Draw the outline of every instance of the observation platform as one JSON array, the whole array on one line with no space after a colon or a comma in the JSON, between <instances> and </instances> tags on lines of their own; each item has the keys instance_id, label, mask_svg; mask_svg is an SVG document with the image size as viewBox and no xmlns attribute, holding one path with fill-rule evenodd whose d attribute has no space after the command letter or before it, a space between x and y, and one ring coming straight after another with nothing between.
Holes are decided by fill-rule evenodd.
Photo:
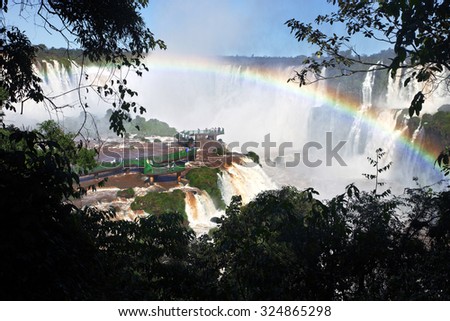
<instances>
[{"instance_id":1,"label":"observation platform","mask_svg":"<svg viewBox=\"0 0 450 321\"><path fill-rule=\"evenodd\" d=\"M195 140L195 141L208 140L217 140L217 136L222 135L226 132L225 131L223 127L214 127L216 128L205 129L189 130L181 131L180 134L181 138L188 140L191 138Z\"/></svg>"}]
</instances>

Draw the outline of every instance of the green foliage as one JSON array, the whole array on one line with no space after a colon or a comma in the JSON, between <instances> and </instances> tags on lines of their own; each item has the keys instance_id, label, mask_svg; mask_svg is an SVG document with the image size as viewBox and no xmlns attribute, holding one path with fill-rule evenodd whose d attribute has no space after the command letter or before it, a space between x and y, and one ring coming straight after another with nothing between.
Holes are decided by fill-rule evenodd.
<instances>
[{"instance_id":1,"label":"green foliage","mask_svg":"<svg viewBox=\"0 0 450 321\"><path fill-rule=\"evenodd\" d=\"M8 127L0 131L0 143L2 156L1 161L5 182L11 183L7 177L14 181L14 184L19 183L22 174L25 181L21 182L27 189L31 187L25 184L27 177L33 178L38 174L42 174L43 181L32 187L40 186L39 191L44 195L51 193L60 194L60 197L49 196L48 199L44 198L41 202L57 205L65 197L74 196L73 184L77 182L78 178L75 173L72 172L69 159L64 152L64 148L55 142L48 139L44 134L33 131L22 131L14 127ZM12 179L13 175L18 175L16 180Z\"/></svg>"},{"instance_id":2,"label":"green foliage","mask_svg":"<svg viewBox=\"0 0 450 321\"><path fill-rule=\"evenodd\" d=\"M116 193L117 197L124 198L131 198L135 197L135 193L133 188L130 188L126 189L120 190Z\"/></svg>"},{"instance_id":3,"label":"green foliage","mask_svg":"<svg viewBox=\"0 0 450 321\"><path fill-rule=\"evenodd\" d=\"M161 215L167 213L178 213L182 214L185 219L187 219L187 215L185 211L185 196L183 192L179 190L176 190L172 192L149 192L144 196L140 196L136 197L134 201L131 205L131 210L143 210L147 213L157 215Z\"/></svg>"},{"instance_id":4,"label":"green foliage","mask_svg":"<svg viewBox=\"0 0 450 321\"><path fill-rule=\"evenodd\" d=\"M216 168L201 167L192 169L187 173L186 177L189 181L189 185L198 188L207 192L210 195L217 209L224 209L226 205L223 200L221 192L218 186L218 175L220 172L220 170Z\"/></svg>"},{"instance_id":5,"label":"green foliage","mask_svg":"<svg viewBox=\"0 0 450 321\"><path fill-rule=\"evenodd\" d=\"M2 222L0 226L0 281L2 288L0 296L1 300L103 300L180 299L187 290L182 288L183 280L192 272L186 264L189 246L195 235L183 225L185 220L180 213L168 213L158 216L153 215L134 222L116 220L114 211L100 211L94 208L77 209L67 199L81 196L78 188L78 177L72 170L70 162L61 146L45 138L41 133L9 127L0 131L0 162Z\"/></svg>"},{"instance_id":6,"label":"green foliage","mask_svg":"<svg viewBox=\"0 0 450 321\"><path fill-rule=\"evenodd\" d=\"M75 51L76 59L84 65L85 60L98 63L105 63L111 68L126 68L140 76L148 69L143 60L148 52L157 48L166 49L163 41L155 39L153 34L144 24L140 11L147 6L148 2L136 0L113 2L108 0L75 2L62 0L45 3L23 2L20 9L35 15L36 23L44 25L66 40L68 49L73 41L79 46L79 50ZM53 107L59 107L54 105L52 98L44 96L40 85L41 80L36 75L32 67L38 48L31 45L26 35L14 26L0 29L1 33L7 35L0 40L0 45L3 49L3 53L0 57L1 85L8 93L8 100L1 102L9 109L15 110L14 103L20 103L30 99L36 102L45 100ZM133 114L144 114L145 108L134 101L138 93L128 86L125 79L108 79L105 83L92 85L82 90L94 89L105 101L109 101L114 109L109 120L111 129L116 133L123 136L125 129L125 122L131 121ZM61 59L59 54L58 60L68 65L74 51L66 50L66 58ZM78 101L85 113L89 105L84 102ZM7 14L8 4L2 3L2 8ZM55 26L59 23L63 26L60 28ZM88 74L82 74L88 79Z\"/></svg>"},{"instance_id":7,"label":"green foliage","mask_svg":"<svg viewBox=\"0 0 450 321\"><path fill-rule=\"evenodd\" d=\"M421 119L418 117L412 117L408 119L408 124L409 136L412 137L416 129L418 129L421 124ZM421 117L423 118L429 114L425 114ZM401 123L400 126L402 125ZM403 111L402 112L403 114ZM400 120L399 121L400 123Z\"/></svg>"},{"instance_id":8,"label":"green foliage","mask_svg":"<svg viewBox=\"0 0 450 321\"><path fill-rule=\"evenodd\" d=\"M386 154L387 153L382 150L382 148L378 148L376 151L376 158L374 159L370 157L366 157L370 165L375 168L375 173L373 174L362 174L364 177L370 180L375 180L375 186L373 192L372 190L373 195L377 196L378 197L385 197L391 194L391 193L390 189L388 189L382 193L377 195L377 191L378 187L384 186L384 182L379 181L379 175L383 172L387 171L392 166L392 162L388 162L387 164L383 165L381 163L382 159Z\"/></svg>"},{"instance_id":9,"label":"green foliage","mask_svg":"<svg viewBox=\"0 0 450 321\"><path fill-rule=\"evenodd\" d=\"M217 154L219 156L223 156L225 154L225 150L224 150L223 146L220 146L216 148Z\"/></svg>"},{"instance_id":10,"label":"green foliage","mask_svg":"<svg viewBox=\"0 0 450 321\"><path fill-rule=\"evenodd\" d=\"M450 113L448 112L439 111L432 115L428 114L424 114L422 118L422 122L427 134L437 136L439 140L443 146L450 146Z\"/></svg>"},{"instance_id":11,"label":"green foliage","mask_svg":"<svg viewBox=\"0 0 450 321\"><path fill-rule=\"evenodd\" d=\"M292 19L285 22L298 41L305 41L318 47L315 57L304 59L306 67L297 72L295 76L289 81L298 81L301 86L321 79L348 76L367 71L367 67L361 69L361 66L372 66L374 70L384 70L390 73L391 77L395 77L399 69L408 71L404 86L414 79L418 82L426 82L432 87L442 80L441 72L450 70L450 55L446 49L450 46L450 27L448 23L448 2L435 0L425 1L366 1L356 3L352 1L339 1L333 0L332 3L337 6L336 11L326 15L319 15L315 20L315 26L310 23L305 23ZM351 45L352 38L358 35L376 41L392 44L394 54L390 62L375 62L369 61L362 55L355 51ZM419 114L425 99L425 93L417 92L412 101L409 110L410 116ZM322 31L340 22L345 26L345 32L342 36L335 33L329 35ZM329 76L322 75L323 67L336 68L337 74ZM347 48L351 48L350 54L346 54ZM309 77L311 72L313 76L311 81Z\"/></svg>"},{"instance_id":12,"label":"green foliage","mask_svg":"<svg viewBox=\"0 0 450 321\"><path fill-rule=\"evenodd\" d=\"M80 65L84 63L83 60L83 51L79 49L55 48L47 48L45 44L40 44L36 46L37 50L36 55L36 60L39 64L42 60L51 61L56 61L66 69L70 69L72 66L72 61ZM40 67L45 69L46 64L42 64Z\"/></svg>"},{"instance_id":13,"label":"green foliage","mask_svg":"<svg viewBox=\"0 0 450 321\"><path fill-rule=\"evenodd\" d=\"M249 204L242 206L240 197L234 197L224 216L217 220L219 227L198 239L186 225L184 194L179 190L169 193L150 193L135 200L132 209L143 209L152 214L133 222L116 219L114 211L100 211L94 208L77 209L66 200L79 196L78 179L60 146L46 139L40 133L7 128L0 131L0 194L0 205L3 210L3 222L0 226L0 280L2 287L1 298L5 300L64 300L316 300L450 300L450 286L448 274L450 264L450 191L434 192L430 187L407 189L404 195L389 198L359 191L352 183L344 193L325 203L315 198L318 193L312 188L302 191L289 187L261 193Z\"/></svg>"},{"instance_id":14,"label":"green foliage","mask_svg":"<svg viewBox=\"0 0 450 321\"><path fill-rule=\"evenodd\" d=\"M0 33L6 37L0 37L0 48L2 48L2 53L0 56L0 88L2 88L3 94L7 99L0 100L0 104L7 109L15 111L15 104L29 99L39 103L44 99L40 85L40 79L34 74L33 67L33 59L35 58L36 50L31 44L26 35L14 27L8 29L1 27Z\"/></svg>"},{"instance_id":15,"label":"green foliage","mask_svg":"<svg viewBox=\"0 0 450 321\"><path fill-rule=\"evenodd\" d=\"M65 133L59 125L54 120L48 120L39 124L37 130L48 140L58 144L65 155L70 161L71 164L78 173L86 173L97 166L96 158L98 153L93 149L84 148L81 140L77 147L74 141L75 135L70 133Z\"/></svg>"},{"instance_id":16,"label":"green foliage","mask_svg":"<svg viewBox=\"0 0 450 321\"><path fill-rule=\"evenodd\" d=\"M132 209L143 209L152 214L132 222L116 219L114 211L100 211L93 208L78 209L68 201L84 193L72 165L76 162L88 162L92 155L74 146L73 139L52 122L41 123L40 131L26 131L11 127L0 130L0 204L3 213L0 229L0 279L2 300L228 300L232 299L277 300L450 300L450 191L435 192L429 187L408 189L399 197L377 197L376 193L361 192L353 185L349 185L344 193L327 202L317 201L315 189L299 191L291 187L261 193L255 200L242 207L240 197L235 197L211 235L195 239L192 231L185 226L184 194L178 190L171 193L150 193L135 200ZM448 44L447 1L408 1L354 2L334 1L341 8L337 14L318 18L318 23L344 20L349 36L361 32L367 37L376 37L371 32L374 27L396 44L391 65L382 67L392 70L416 65L420 70L412 76L421 81L429 80L444 67L448 69ZM107 61L119 67L130 66L138 73L145 69L140 60L143 54L157 45L163 47L144 26L137 10L146 5L148 1L92 2L51 1L40 6L42 17L51 13L60 17L67 32L72 33L89 59ZM6 36L0 40L6 54L0 57L1 87L7 91L8 100L1 103L8 108L27 99L43 101L38 79L32 72L31 61L36 53L23 33L14 28L0 30ZM312 71L319 71L324 64L349 67L355 59L340 55L339 49L348 39L336 36L329 39L309 26L292 21L291 28L300 32L296 36L320 45L316 56L330 55L319 62L309 62ZM112 128L121 135L125 129L124 120L131 119L130 113L142 112L144 108L126 99L137 95L122 79L97 89L104 97L114 97L114 109L109 116ZM207 191L216 202L223 202L217 184L218 169L198 168L187 173L190 184ZM387 168L378 165L384 153L378 149L376 159L368 159L376 169L375 178ZM414 112L419 111L424 97L415 98ZM443 133L447 131L444 122L436 125ZM7 12L7 2L3 1L0 6ZM448 153L440 160L448 164ZM23 6L34 6L26 1ZM299 78L302 85L306 78Z\"/></svg>"},{"instance_id":17,"label":"green foliage","mask_svg":"<svg viewBox=\"0 0 450 321\"><path fill-rule=\"evenodd\" d=\"M136 116L136 118L126 125L126 131L132 134L137 134L145 136L174 136L177 132L175 128L171 127L166 123L155 119L146 120L144 117Z\"/></svg>"},{"instance_id":18,"label":"green foliage","mask_svg":"<svg viewBox=\"0 0 450 321\"><path fill-rule=\"evenodd\" d=\"M93 149L89 149L84 147L80 147L77 151L76 157L73 163L78 169L78 173L85 174L97 166L97 162L96 159L98 155L97 156L97 151Z\"/></svg>"},{"instance_id":19,"label":"green foliage","mask_svg":"<svg viewBox=\"0 0 450 321\"><path fill-rule=\"evenodd\" d=\"M447 147L439 154L435 162L437 164L441 167L442 171L446 177L447 176L450 174L450 148L448 147Z\"/></svg>"},{"instance_id":20,"label":"green foliage","mask_svg":"<svg viewBox=\"0 0 450 321\"><path fill-rule=\"evenodd\" d=\"M8 93L7 91L4 87L0 87L0 105L2 105L3 101L7 100L9 96L8 97Z\"/></svg>"},{"instance_id":21,"label":"green foliage","mask_svg":"<svg viewBox=\"0 0 450 321\"><path fill-rule=\"evenodd\" d=\"M82 190L78 189L78 176L72 171L70 163L61 146L47 139L41 134L34 131L22 131L12 126L0 131L0 185L2 216L2 223L0 229L0 258L2 262L0 277L3 289L1 299L19 299L23 300L87 298L92 286L91 280L96 273L95 249L77 225L73 216L74 208L66 199L79 196Z\"/></svg>"},{"instance_id":22,"label":"green foliage","mask_svg":"<svg viewBox=\"0 0 450 321\"><path fill-rule=\"evenodd\" d=\"M259 164L260 164L260 160L259 155L252 151L249 152L245 155L250 158L254 163Z\"/></svg>"},{"instance_id":23,"label":"green foliage","mask_svg":"<svg viewBox=\"0 0 450 321\"><path fill-rule=\"evenodd\" d=\"M447 176L450 172L449 152L450 140L450 113L443 111L439 111L433 115L427 114L422 115L422 125L425 130L426 137L431 143L431 145L436 145L442 149L436 160L436 164L440 166L443 173Z\"/></svg>"},{"instance_id":24,"label":"green foliage","mask_svg":"<svg viewBox=\"0 0 450 321\"><path fill-rule=\"evenodd\" d=\"M61 19L70 32L76 35L79 43L84 50L84 54L92 61L97 61L104 59L108 62L116 63L118 60L122 60L125 65L135 64L140 65L139 59L146 53L158 45L164 47L162 42L154 39L153 34L147 29L139 12L139 10L146 6L142 1L125 1L112 3L105 0L100 1L79 3L75 6L71 2L63 1L52 1L49 8L45 8ZM127 53L132 54L133 58L129 59Z\"/></svg>"},{"instance_id":25,"label":"green foliage","mask_svg":"<svg viewBox=\"0 0 450 321\"><path fill-rule=\"evenodd\" d=\"M315 191L311 189L301 192L291 187L285 187L280 190L264 192L246 206L242 206L239 196L235 197L220 221L220 227L212 234L213 242L206 238L204 246L208 245L215 250L208 255L215 263L214 267L202 265L207 275L213 275L211 270L217 269L223 271L218 283L218 295L220 299L261 300L402 300L408 299L423 300L444 300L450 296L449 282L444 271L449 268L448 258L450 254L449 242L450 230L448 192L434 193L428 188L409 189L405 195L389 199L376 197L373 193L360 192L354 185L349 185L344 193L323 204L314 198Z\"/></svg>"},{"instance_id":26,"label":"green foliage","mask_svg":"<svg viewBox=\"0 0 450 321\"><path fill-rule=\"evenodd\" d=\"M310 197L309 192L299 192L293 187L285 187L281 190L264 192L246 206L242 206L239 197L234 197L219 228L213 235L219 269L224 271L220 280L219 287L227 298L237 300L266 300L270 299L285 300L320 299L324 300L334 298L335 275L339 270L338 260L333 263L333 253L342 253L342 243L345 239L345 225L341 217L332 217L322 203Z\"/></svg>"},{"instance_id":27,"label":"green foliage","mask_svg":"<svg viewBox=\"0 0 450 321\"><path fill-rule=\"evenodd\" d=\"M103 137L111 134L109 127L109 121L113 115L113 109L108 109L103 117L98 117L94 115L89 115L88 120L85 122L85 115L82 111L77 117L65 117L64 122L64 126L68 131L77 132L82 128L82 133L85 133L85 136L92 136L92 131ZM135 138L145 140L147 136L163 136L172 137L176 132L175 128L171 127L166 123L155 119L146 120L144 117L136 116L131 122L123 124L126 131L123 136L129 140L132 134L136 135Z\"/></svg>"},{"instance_id":28,"label":"green foliage","mask_svg":"<svg viewBox=\"0 0 450 321\"><path fill-rule=\"evenodd\" d=\"M81 215L83 228L93 236L96 248L101 249L100 254L102 265L101 277L102 283L97 288L96 297L111 300L172 300L184 298L190 289L184 287L185 279L189 279L189 268L186 263L189 252L189 246L194 237L193 232L185 227L183 216L179 213L167 213L163 215L150 215L133 222L121 220L112 220L108 213L98 211L94 209L88 209Z\"/></svg>"}]
</instances>

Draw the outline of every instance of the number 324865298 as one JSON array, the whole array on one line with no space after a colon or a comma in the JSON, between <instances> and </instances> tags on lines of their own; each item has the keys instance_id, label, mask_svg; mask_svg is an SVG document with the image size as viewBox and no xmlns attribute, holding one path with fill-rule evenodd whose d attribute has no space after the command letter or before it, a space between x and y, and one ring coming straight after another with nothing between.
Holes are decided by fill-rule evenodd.
<instances>
[{"instance_id":1,"label":"number 324865298","mask_svg":"<svg viewBox=\"0 0 450 321\"><path fill-rule=\"evenodd\" d=\"M291 316L298 317L312 317L327 316L331 316L331 306L316 306L310 305L312 306L261 306L259 314L262 316L283 316L287 317Z\"/></svg>"}]
</instances>

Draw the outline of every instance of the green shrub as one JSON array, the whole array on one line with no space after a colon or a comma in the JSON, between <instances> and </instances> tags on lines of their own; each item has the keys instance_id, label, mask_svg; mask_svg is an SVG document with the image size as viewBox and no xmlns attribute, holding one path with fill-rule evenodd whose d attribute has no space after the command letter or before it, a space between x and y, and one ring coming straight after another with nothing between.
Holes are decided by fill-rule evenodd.
<instances>
[{"instance_id":1,"label":"green shrub","mask_svg":"<svg viewBox=\"0 0 450 321\"><path fill-rule=\"evenodd\" d=\"M219 169L215 168L202 167L190 170L186 176L189 181L190 186L196 187L207 192L210 195L217 209L225 209L226 205L222 198L221 192L218 186L218 178L217 174L220 172Z\"/></svg>"},{"instance_id":2,"label":"green shrub","mask_svg":"<svg viewBox=\"0 0 450 321\"><path fill-rule=\"evenodd\" d=\"M217 155L222 156L225 154L224 148L221 146L222 147L218 147L217 150Z\"/></svg>"},{"instance_id":3,"label":"green shrub","mask_svg":"<svg viewBox=\"0 0 450 321\"><path fill-rule=\"evenodd\" d=\"M426 134L430 134L436 136L442 143L445 146L450 144L450 113L441 111L440 111L432 115L428 114L424 114L422 118L423 125L426 131Z\"/></svg>"},{"instance_id":4,"label":"green shrub","mask_svg":"<svg viewBox=\"0 0 450 321\"><path fill-rule=\"evenodd\" d=\"M117 197L126 198L133 198L135 196L135 192L134 192L133 188L127 188L129 189L120 190L116 193Z\"/></svg>"},{"instance_id":5,"label":"green shrub","mask_svg":"<svg viewBox=\"0 0 450 321\"><path fill-rule=\"evenodd\" d=\"M150 136L154 135L159 136L166 136L173 137L177 132L175 128L171 127L166 123L162 121L155 119L151 119L147 120L141 116L137 116L130 122L124 125L127 132L131 134L139 134L145 136Z\"/></svg>"},{"instance_id":6,"label":"green shrub","mask_svg":"<svg viewBox=\"0 0 450 321\"><path fill-rule=\"evenodd\" d=\"M8 99L9 95L7 91L4 87L0 86L0 102Z\"/></svg>"},{"instance_id":7,"label":"green shrub","mask_svg":"<svg viewBox=\"0 0 450 321\"><path fill-rule=\"evenodd\" d=\"M254 163L259 164L260 164L259 157L259 155L252 151L249 152L245 155L250 158Z\"/></svg>"},{"instance_id":8,"label":"green shrub","mask_svg":"<svg viewBox=\"0 0 450 321\"><path fill-rule=\"evenodd\" d=\"M149 192L144 196L140 196L136 197L134 201L131 205L131 210L143 210L147 213L156 215L160 215L166 213L172 213L176 212L182 214L187 221L187 215L185 211L185 196L183 192L179 190L176 190L172 192Z\"/></svg>"}]
</instances>

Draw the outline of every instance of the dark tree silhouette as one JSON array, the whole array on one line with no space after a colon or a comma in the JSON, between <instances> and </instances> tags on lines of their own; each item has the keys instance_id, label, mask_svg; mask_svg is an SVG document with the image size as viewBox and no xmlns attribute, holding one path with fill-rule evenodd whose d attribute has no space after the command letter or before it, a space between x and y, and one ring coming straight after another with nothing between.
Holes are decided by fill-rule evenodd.
<instances>
[{"instance_id":1,"label":"dark tree silhouette","mask_svg":"<svg viewBox=\"0 0 450 321\"><path fill-rule=\"evenodd\" d=\"M85 60L98 63L104 63L115 68L127 68L139 75L148 70L142 60L148 52L158 47L162 49L166 48L163 41L155 39L153 34L145 25L139 10L147 6L148 1L142 0L111 1L107 0L95 1L22 1L18 4L14 2L10 5L20 5L25 8L35 13L35 17L44 28L66 39L68 49L75 46L81 48L81 64L83 68ZM36 75L32 67L38 48L31 44L26 34L14 26L9 27L1 26L0 33L5 36L0 37L0 47L2 51L0 58L0 86L5 94L6 100L1 99L1 105L7 109L15 110L17 105L29 100L37 102L45 101L50 108L62 108L54 103L51 97L44 96L40 84L40 80ZM132 120L132 113L144 113L146 109L132 100L138 93L127 86L126 80L117 79L103 84L89 85L98 95L104 98L108 97L113 109L110 119L110 128L118 134L123 135L125 131L124 122ZM78 107L86 112L87 105L79 96ZM0 9L7 13L9 1L2 1ZM83 71L80 77L88 77ZM71 51L67 50L68 58ZM90 88L77 88L81 90Z\"/></svg>"},{"instance_id":2,"label":"dark tree silhouette","mask_svg":"<svg viewBox=\"0 0 450 321\"><path fill-rule=\"evenodd\" d=\"M450 27L448 13L450 1L442 0L410 1L406 0L396 1L349 1L327 0L336 6L336 11L327 15L319 15L315 20L315 25L292 19L285 22L298 41L306 41L318 47L315 57L304 60L305 67L297 72L295 77L290 80L299 82L300 86L326 78L322 73L322 67L328 67L337 68L339 72L331 77L339 77L348 76L360 72L367 72L371 66L370 72L381 70L389 71L393 78L399 69L407 74L404 83L405 87L413 79L424 84L424 90L418 92L412 97L409 113L419 115L426 97L425 87L428 92L432 91L442 82L450 84L449 74L450 68L450 54L448 50L450 46ZM390 62L373 62L369 61L352 47L352 41L356 35L362 35L366 38L391 45L394 53ZM322 31L326 25L332 26L337 24L343 24L345 28L345 33L341 35L335 33L327 34Z\"/></svg>"}]
</instances>

